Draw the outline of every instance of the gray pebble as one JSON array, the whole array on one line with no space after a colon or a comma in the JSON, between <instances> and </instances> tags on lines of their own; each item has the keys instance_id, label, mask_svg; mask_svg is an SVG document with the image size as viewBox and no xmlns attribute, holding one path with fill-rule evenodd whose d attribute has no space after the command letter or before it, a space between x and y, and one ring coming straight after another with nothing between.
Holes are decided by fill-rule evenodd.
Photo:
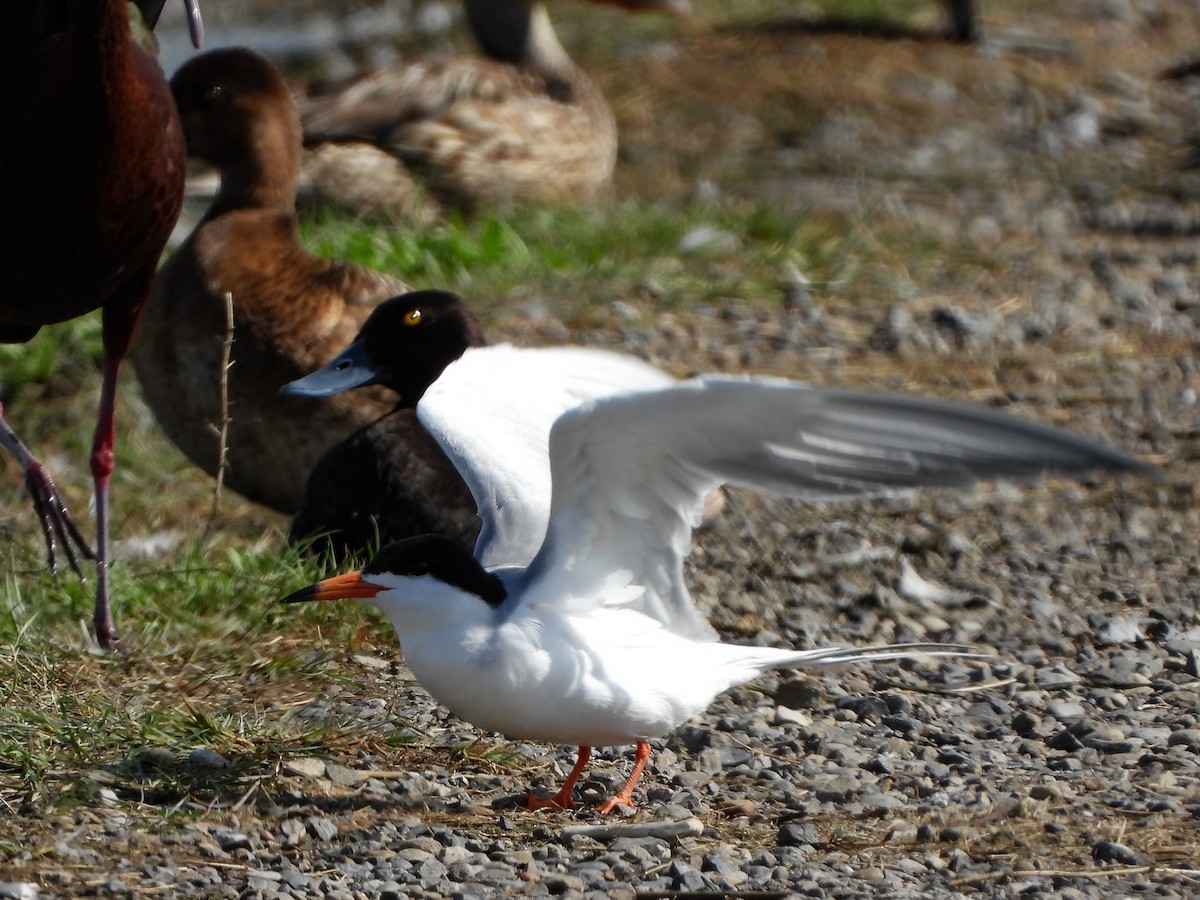
<instances>
[{"instance_id":1,"label":"gray pebble","mask_svg":"<svg viewBox=\"0 0 1200 900\"><path fill-rule=\"evenodd\" d=\"M1070 719L1086 715L1086 710L1080 703L1072 701L1058 701L1047 706L1047 712L1052 716L1059 720Z\"/></svg>"},{"instance_id":2,"label":"gray pebble","mask_svg":"<svg viewBox=\"0 0 1200 900\"><path fill-rule=\"evenodd\" d=\"M295 891L301 891L307 889L311 882L311 878L303 873L294 869L283 869L280 873L280 879L282 884Z\"/></svg>"},{"instance_id":3,"label":"gray pebble","mask_svg":"<svg viewBox=\"0 0 1200 900\"><path fill-rule=\"evenodd\" d=\"M1037 735L1041 725L1041 720L1035 715L1027 711L1023 710L1013 717L1012 726L1015 733L1023 737L1031 737Z\"/></svg>"},{"instance_id":4,"label":"gray pebble","mask_svg":"<svg viewBox=\"0 0 1200 900\"><path fill-rule=\"evenodd\" d=\"M686 863L676 861L668 868L667 872L672 882L672 889L678 891L697 893L706 889L707 883L703 873Z\"/></svg>"},{"instance_id":5,"label":"gray pebble","mask_svg":"<svg viewBox=\"0 0 1200 900\"><path fill-rule=\"evenodd\" d=\"M777 837L777 841L780 847L786 847L804 845L815 845L821 843L816 830L812 825L791 822L781 825Z\"/></svg>"},{"instance_id":6,"label":"gray pebble","mask_svg":"<svg viewBox=\"0 0 1200 900\"><path fill-rule=\"evenodd\" d=\"M886 702L880 697L872 696L865 697L845 697L838 701L837 705L838 709L848 709L855 713L860 721L866 720L877 721L889 712Z\"/></svg>"},{"instance_id":7,"label":"gray pebble","mask_svg":"<svg viewBox=\"0 0 1200 900\"><path fill-rule=\"evenodd\" d=\"M251 838L246 834L230 829L222 827L213 830L212 836L221 850L227 853L243 849L251 849L252 845Z\"/></svg>"},{"instance_id":8,"label":"gray pebble","mask_svg":"<svg viewBox=\"0 0 1200 900\"><path fill-rule=\"evenodd\" d=\"M1045 742L1051 748L1068 752L1075 752L1082 748L1083 744L1069 730L1062 730L1048 737Z\"/></svg>"},{"instance_id":9,"label":"gray pebble","mask_svg":"<svg viewBox=\"0 0 1200 900\"><path fill-rule=\"evenodd\" d=\"M1138 852L1122 844L1106 840L1102 840L1094 844L1091 849L1093 859L1099 862L1107 862L1130 866L1143 865L1152 861L1152 857Z\"/></svg>"},{"instance_id":10,"label":"gray pebble","mask_svg":"<svg viewBox=\"0 0 1200 900\"><path fill-rule=\"evenodd\" d=\"M312 837L319 841L326 842L333 840L338 835L338 828L336 823L330 819L322 817L308 817L304 823L304 827Z\"/></svg>"},{"instance_id":11,"label":"gray pebble","mask_svg":"<svg viewBox=\"0 0 1200 900\"><path fill-rule=\"evenodd\" d=\"M170 884L175 882L177 877L176 871L172 867L157 865L150 865L143 870L143 874L146 879L157 884Z\"/></svg>"},{"instance_id":12,"label":"gray pebble","mask_svg":"<svg viewBox=\"0 0 1200 900\"><path fill-rule=\"evenodd\" d=\"M179 762L173 753L165 748L157 747L139 749L135 757L135 763L139 770L146 773L172 773L180 770Z\"/></svg>"},{"instance_id":13,"label":"gray pebble","mask_svg":"<svg viewBox=\"0 0 1200 900\"><path fill-rule=\"evenodd\" d=\"M776 702L781 706L796 710L810 709L820 704L823 700L825 693L820 684L807 678L795 678L783 682L777 689L775 695Z\"/></svg>"},{"instance_id":14,"label":"gray pebble","mask_svg":"<svg viewBox=\"0 0 1200 900\"><path fill-rule=\"evenodd\" d=\"M358 770L345 766L327 762L325 766L325 777L336 784L351 787L360 784L367 777Z\"/></svg>"},{"instance_id":15,"label":"gray pebble","mask_svg":"<svg viewBox=\"0 0 1200 900\"><path fill-rule=\"evenodd\" d=\"M189 766L195 769L220 769L227 768L230 764L228 760L220 754L209 748L196 748L189 753L187 760Z\"/></svg>"},{"instance_id":16,"label":"gray pebble","mask_svg":"<svg viewBox=\"0 0 1200 900\"><path fill-rule=\"evenodd\" d=\"M1142 743L1128 740L1112 740L1090 735L1082 739L1082 744L1105 754L1114 754L1131 753L1139 747Z\"/></svg>"},{"instance_id":17,"label":"gray pebble","mask_svg":"<svg viewBox=\"0 0 1200 900\"><path fill-rule=\"evenodd\" d=\"M1167 741L1168 746L1185 746L1193 750L1200 751L1200 729L1182 729L1171 733Z\"/></svg>"}]
</instances>

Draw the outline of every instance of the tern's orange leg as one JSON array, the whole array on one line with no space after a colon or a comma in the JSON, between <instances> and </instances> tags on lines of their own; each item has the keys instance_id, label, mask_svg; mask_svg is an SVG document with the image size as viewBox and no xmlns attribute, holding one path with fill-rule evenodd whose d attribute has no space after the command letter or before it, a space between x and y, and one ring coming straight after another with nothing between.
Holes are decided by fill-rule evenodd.
<instances>
[{"instance_id":1,"label":"tern's orange leg","mask_svg":"<svg viewBox=\"0 0 1200 900\"><path fill-rule=\"evenodd\" d=\"M609 814L619 805L634 807L632 794L650 758L651 748L647 740L637 740L635 763L629 779L621 791L600 806L596 808L596 812L602 814Z\"/></svg>"},{"instance_id":2,"label":"tern's orange leg","mask_svg":"<svg viewBox=\"0 0 1200 900\"><path fill-rule=\"evenodd\" d=\"M535 795L532 791L527 791L527 808L531 810L546 809L568 810L576 807L572 797L574 788L591 755L591 747L580 745L578 749L577 759L562 788L554 797L544 797Z\"/></svg>"}]
</instances>

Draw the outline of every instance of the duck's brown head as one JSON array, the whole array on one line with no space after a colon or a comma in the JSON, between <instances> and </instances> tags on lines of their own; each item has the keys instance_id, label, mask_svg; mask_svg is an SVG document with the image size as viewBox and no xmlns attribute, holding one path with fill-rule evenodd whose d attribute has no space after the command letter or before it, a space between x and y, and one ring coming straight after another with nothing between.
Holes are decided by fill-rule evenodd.
<instances>
[{"instance_id":1,"label":"duck's brown head","mask_svg":"<svg viewBox=\"0 0 1200 900\"><path fill-rule=\"evenodd\" d=\"M170 82L184 130L189 155L212 164L221 172L223 190L232 178L242 189L251 190L259 183L276 185L285 179L292 191L302 149L300 119L290 91L280 72L265 56L244 48L225 48L198 55L180 68Z\"/></svg>"}]
</instances>

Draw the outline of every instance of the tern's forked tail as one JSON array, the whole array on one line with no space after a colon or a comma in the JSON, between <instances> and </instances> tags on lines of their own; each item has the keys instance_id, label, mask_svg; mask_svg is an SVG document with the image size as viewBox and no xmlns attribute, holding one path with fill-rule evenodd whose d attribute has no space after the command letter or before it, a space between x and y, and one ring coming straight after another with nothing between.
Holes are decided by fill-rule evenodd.
<instances>
[{"instance_id":1,"label":"tern's forked tail","mask_svg":"<svg viewBox=\"0 0 1200 900\"><path fill-rule=\"evenodd\" d=\"M738 680L748 680L757 674L773 669L804 668L926 657L986 658L993 655L966 645L925 642L916 642L862 647L832 647L799 651L771 648L725 646L730 652L731 668L745 667Z\"/></svg>"},{"instance_id":2,"label":"tern's forked tail","mask_svg":"<svg viewBox=\"0 0 1200 900\"><path fill-rule=\"evenodd\" d=\"M889 644L865 647L834 647L805 651L784 652L787 656L771 668L808 667L934 656L950 656L962 658L981 658L993 655L965 645L924 642Z\"/></svg>"}]
</instances>

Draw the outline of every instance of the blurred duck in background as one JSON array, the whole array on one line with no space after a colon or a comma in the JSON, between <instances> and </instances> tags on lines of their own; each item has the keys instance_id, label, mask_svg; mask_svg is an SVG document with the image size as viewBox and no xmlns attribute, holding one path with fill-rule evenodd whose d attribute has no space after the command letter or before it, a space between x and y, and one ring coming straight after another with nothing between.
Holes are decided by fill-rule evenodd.
<instances>
[{"instance_id":1,"label":"blurred duck in background","mask_svg":"<svg viewBox=\"0 0 1200 900\"><path fill-rule=\"evenodd\" d=\"M179 121L163 74L152 54L134 36L146 37L145 27L131 28L131 18L153 26L165 0L128 4L123 0L30 0L5 3L0 10L0 137L0 266L5 271L6 287L0 298L0 341L20 344L32 338L42 326L65 321L102 308L103 378L91 459L97 518L97 545L93 552L76 528L51 476L7 425L0 409L0 440L20 464L44 534L51 568L56 567L59 546L78 573L78 555L96 559L97 579L94 625L97 641L104 649L119 649L120 641L111 612L108 585L108 493L113 466L114 418L118 374L164 247L178 217L183 199L185 156ZM185 0L195 45L202 37L197 2Z\"/></svg>"},{"instance_id":2,"label":"blurred duck in background","mask_svg":"<svg viewBox=\"0 0 1200 900\"><path fill-rule=\"evenodd\" d=\"M505 209L525 204L590 201L609 184L617 156L617 133L613 115L602 93L561 46L544 5L533 0L464 0L466 19L484 57L452 57L388 66L300 101L306 148L301 193L359 214L427 218L431 208L424 184L436 202L467 210L483 206ZM687 0L596 0L632 10L688 11Z\"/></svg>"}]
</instances>

